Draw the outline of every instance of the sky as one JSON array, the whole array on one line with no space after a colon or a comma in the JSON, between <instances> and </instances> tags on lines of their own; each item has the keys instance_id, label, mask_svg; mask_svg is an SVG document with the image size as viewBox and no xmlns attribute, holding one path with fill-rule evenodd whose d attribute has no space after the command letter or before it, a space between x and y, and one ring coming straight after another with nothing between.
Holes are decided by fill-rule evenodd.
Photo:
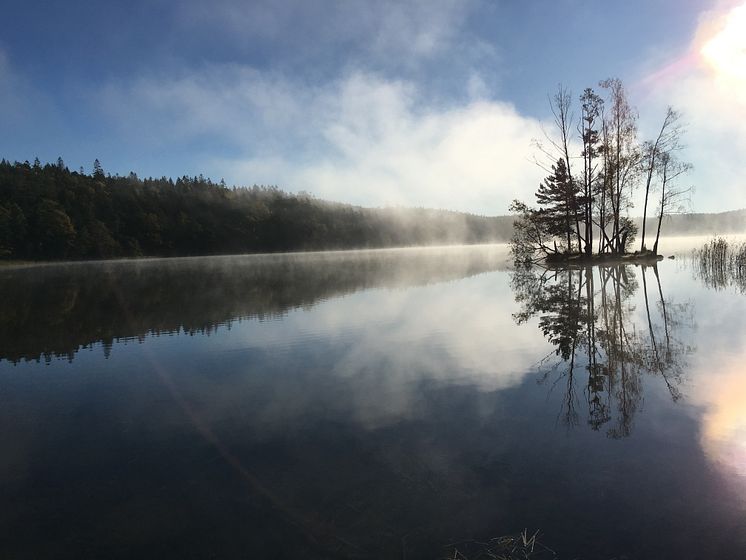
<instances>
[{"instance_id":1,"label":"sky","mask_svg":"<svg viewBox=\"0 0 746 560\"><path fill-rule=\"evenodd\" d=\"M276 185L291 192L306 191L318 197L369 206L403 205L453 209L487 215L506 214L512 198L530 200L545 172L533 160L539 155L532 142L551 130L547 96L562 83L576 95L607 77L621 78L638 113L641 139L653 137L669 104L683 112L687 128L684 156L695 168L682 182L693 187L690 210L708 212L746 207L746 181L740 165L746 152L746 3L742 0L258 0L198 0L61 1L3 0L0 24L0 157L20 161L64 159L70 168L91 171L95 157L109 173L163 176L202 175L236 185Z\"/></svg>"}]
</instances>

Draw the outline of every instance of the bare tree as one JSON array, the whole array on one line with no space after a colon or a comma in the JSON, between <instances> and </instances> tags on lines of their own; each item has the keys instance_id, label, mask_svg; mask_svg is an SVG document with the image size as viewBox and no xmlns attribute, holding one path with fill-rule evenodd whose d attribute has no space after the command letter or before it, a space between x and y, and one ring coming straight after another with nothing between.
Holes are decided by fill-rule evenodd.
<instances>
[{"instance_id":1,"label":"bare tree","mask_svg":"<svg viewBox=\"0 0 746 560\"><path fill-rule=\"evenodd\" d=\"M612 252L617 253L622 250L621 243L620 218L630 205L631 192L635 182L635 177L640 157L640 153L637 141L637 111L629 104L622 81L617 78L611 78L600 82L600 86L608 90L608 110L604 114L604 152L605 156L604 175L605 199L607 193L611 212L612 232L604 247L608 247Z\"/></svg>"},{"instance_id":2,"label":"bare tree","mask_svg":"<svg viewBox=\"0 0 746 560\"><path fill-rule=\"evenodd\" d=\"M658 245L659 241L663 217L672 213L683 211L685 203L691 191L691 187L677 187L675 184L676 179L692 170L692 164L678 160L673 152L665 152L660 155L660 163L658 171L660 176L661 186L661 192L656 235L653 249L653 253L657 254Z\"/></svg>"},{"instance_id":3,"label":"bare tree","mask_svg":"<svg viewBox=\"0 0 746 560\"><path fill-rule=\"evenodd\" d=\"M642 162L643 171L645 176L645 199L644 203L641 242L641 252L646 250L645 241L646 229L647 209L653 178L659 170L663 154L671 154L681 148L681 138L684 131L680 113L669 106L667 109L665 118L655 141L645 143L643 147Z\"/></svg>"},{"instance_id":4,"label":"bare tree","mask_svg":"<svg viewBox=\"0 0 746 560\"><path fill-rule=\"evenodd\" d=\"M570 154L570 146L573 130L577 122L572 107L572 94L564 85L558 84L556 92L552 96L548 96L555 127L556 136L544 131L546 144L540 141L535 141L536 146L547 159L542 162L536 162L541 168L548 172L552 172L551 166L555 165L558 159L564 160L570 188L567 192L574 192L576 183L573 173L572 160ZM582 241L578 203L577 197L574 196L566 201L566 206L572 209L572 214L575 238L577 242L578 252L582 252ZM568 251L572 249L568 245Z\"/></svg>"}]
</instances>

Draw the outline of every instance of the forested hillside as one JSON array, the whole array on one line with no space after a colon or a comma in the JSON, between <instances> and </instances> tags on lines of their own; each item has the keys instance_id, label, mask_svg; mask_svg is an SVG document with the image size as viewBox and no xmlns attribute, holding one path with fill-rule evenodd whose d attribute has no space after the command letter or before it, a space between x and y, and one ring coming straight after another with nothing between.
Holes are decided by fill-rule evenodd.
<instances>
[{"instance_id":1,"label":"forested hillside","mask_svg":"<svg viewBox=\"0 0 746 560\"><path fill-rule=\"evenodd\" d=\"M511 235L512 217L491 218L455 212L423 209L370 209L320 200L304 194L288 194L274 187L230 188L201 177L141 179L134 174L125 177L106 175L97 161L92 174L69 170L60 159L54 164L11 163L4 160L0 163L0 257L7 259L72 259L147 256L173 256L377 247L435 244L476 243L507 240Z\"/></svg>"},{"instance_id":2,"label":"forested hillside","mask_svg":"<svg viewBox=\"0 0 746 560\"><path fill-rule=\"evenodd\" d=\"M663 228L663 234L668 236L683 235L717 235L738 234L746 232L746 210L735 210L719 213L685 213L668 216L664 219ZM655 220L650 219L648 223L648 228L654 227ZM641 220L637 219L639 223L641 226Z\"/></svg>"}]
</instances>

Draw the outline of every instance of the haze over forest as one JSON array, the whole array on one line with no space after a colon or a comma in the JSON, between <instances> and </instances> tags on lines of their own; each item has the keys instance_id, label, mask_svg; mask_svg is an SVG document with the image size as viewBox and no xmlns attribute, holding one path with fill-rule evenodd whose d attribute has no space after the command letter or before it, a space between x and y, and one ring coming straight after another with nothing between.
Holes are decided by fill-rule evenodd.
<instances>
[{"instance_id":1,"label":"haze over forest","mask_svg":"<svg viewBox=\"0 0 746 560\"><path fill-rule=\"evenodd\" d=\"M31 164L0 162L0 259L70 259L154 256L172 256L333 249L350 249L445 244L469 244L510 241L515 216L481 216L450 211L419 208L366 208L317 199L307 194L290 194L273 187L230 187L201 177L141 179L132 173L125 177L111 176L96 161L93 174L69 170L63 161L43 165L38 160ZM746 231L746 210L716 214L686 214L667 217L664 231L668 235L728 233Z\"/></svg>"}]
</instances>

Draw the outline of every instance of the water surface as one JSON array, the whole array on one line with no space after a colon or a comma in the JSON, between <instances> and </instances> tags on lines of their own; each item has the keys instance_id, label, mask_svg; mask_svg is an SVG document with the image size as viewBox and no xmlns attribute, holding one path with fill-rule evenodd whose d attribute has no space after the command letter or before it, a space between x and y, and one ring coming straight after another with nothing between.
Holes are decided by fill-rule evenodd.
<instances>
[{"instance_id":1,"label":"water surface","mask_svg":"<svg viewBox=\"0 0 746 560\"><path fill-rule=\"evenodd\" d=\"M302 558L437 558L471 541L536 528L560 558L746 558L746 297L737 287L709 285L683 258L662 261L658 266L517 272L508 268L505 246L97 263L0 269L0 525L0 556L11 558Z\"/></svg>"}]
</instances>

